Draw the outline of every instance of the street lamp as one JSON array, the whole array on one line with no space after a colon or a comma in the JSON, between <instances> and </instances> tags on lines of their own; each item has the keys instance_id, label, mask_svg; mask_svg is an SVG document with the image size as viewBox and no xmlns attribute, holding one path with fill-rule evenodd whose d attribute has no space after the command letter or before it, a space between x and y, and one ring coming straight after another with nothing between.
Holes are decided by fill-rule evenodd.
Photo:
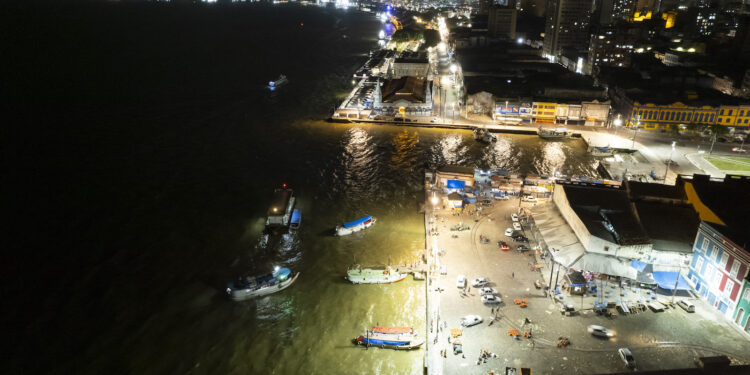
<instances>
[{"instance_id":1,"label":"street lamp","mask_svg":"<svg viewBox=\"0 0 750 375\"><path fill-rule=\"evenodd\" d=\"M673 153L675 149L676 141L672 141L670 154L669 157L666 168L664 178L664 184L666 184L666 181L669 168L671 161L672 153Z\"/></svg>"}]
</instances>

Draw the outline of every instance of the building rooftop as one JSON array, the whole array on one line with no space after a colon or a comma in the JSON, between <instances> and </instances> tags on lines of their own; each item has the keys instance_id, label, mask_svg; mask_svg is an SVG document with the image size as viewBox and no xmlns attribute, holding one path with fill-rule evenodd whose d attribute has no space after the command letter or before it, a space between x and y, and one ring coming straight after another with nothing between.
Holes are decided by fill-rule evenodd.
<instances>
[{"instance_id":1,"label":"building rooftop","mask_svg":"<svg viewBox=\"0 0 750 375\"><path fill-rule=\"evenodd\" d=\"M382 90L382 102L387 103L391 103L400 100L404 100L415 103L424 103L426 98L426 90L427 80L414 77L409 76L401 78L385 80Z\"/></svg>"},{"instance_id":2,"label":"building rooftop","mask_svg":"<svg viewBox=\"0 0 750 375\"><path fill-rule=\"evenodd\" d=\"M635 205L638 216L641 223L652 242L654 249L658 250L691 253L697 230L700 223L700 219L692 206L683 204L668 204L652 201L637 201Z\"/></svg>"},{"instance_id":3,"label":"building rooftop","mask_svg":"<svg viewBox=\"0 0 750 375\"><path fill-rule=\"evenodd\" d=\"M403 52L399 57L394 60L395 63L425 63L425 64L429 62L426 53L422 52Z\"/></svg>"},{"instance_id":4,"label":"building rooftop","mask_svg":"<svg viewBox=\"0 0 750 375\"><path fill-rule=\"evenodd\" d=\"M630 200L649 199L658 199L681 200L685 200L684 191L681 187L673 185L658 184L641 182L629 180L624 181L625 187L629 192Z\"/></svg>"},{"instance_id":5,"label":"building rooftop","mask_svg":"<svg viewBox=\"0 0 750 375\"><path fill-rule=\"evenodd\" d=\"M634 211L626 191L609 187L603 187L587 185L565 185L563 187L569 203L571 207L592 235L620 245L626 245L647 244L651 243L647 234Z\"/></svg>"}]
</instances>

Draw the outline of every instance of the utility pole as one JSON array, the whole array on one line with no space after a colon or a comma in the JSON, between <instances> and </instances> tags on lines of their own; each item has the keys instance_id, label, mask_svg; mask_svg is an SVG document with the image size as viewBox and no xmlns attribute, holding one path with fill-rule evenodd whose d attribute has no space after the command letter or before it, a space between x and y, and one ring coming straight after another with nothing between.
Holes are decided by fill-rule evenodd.
<instances>
[{"instance_id":1,"label":"utility pole","mask_svg":"<svg viewBox=\"0 0 750 375\"><path fill-rule=\"evenodd\" d=\"M680 276L681 272L682 264L680 264L680 268L679 268L675 283L674 292L673 290L672 301L670 302L674 303L674 301L677 289Z\"/></svg>"},{"instance_id":2,"label":"utility pole","mask_svg":"<svg viewBox=\"0 0 750 375\"><path fill-rule=\"evenodd\" d=\"M713 134L711 146L709 151L709 155L712 154L713 149L717 136L715 132L712 132Z\"/></svg>"}]
</instances>

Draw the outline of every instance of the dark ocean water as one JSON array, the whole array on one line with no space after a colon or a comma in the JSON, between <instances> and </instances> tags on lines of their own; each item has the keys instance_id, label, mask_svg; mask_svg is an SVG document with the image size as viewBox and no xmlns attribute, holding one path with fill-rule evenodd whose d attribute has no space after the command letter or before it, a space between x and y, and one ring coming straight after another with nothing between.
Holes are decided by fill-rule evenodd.
<instances>
[{"instance_id":1,"label":"dark ocean water","mask_svg":"<svg viewBox=\"0 0 750 375\"><path fill-rule=\"evenodd\" d=\"M2 262L2 319L6 346L1 373L267 374L420 373L423 352L363 351L348 342L368 325L414 325L424 335L424 283L410 280L387 286L352 286L343 281L349 264L403 263L414 259L424 244L423 216L419 214L424 166L446 164L503 168L524 173L591 174L594 165L579 142L542 142L535 137L504 135L491 147L475 144L470 132L327 123L323 120L352 87L351 75L374 45L381 25L370 13L288 5L181 6L158 4L4 4L1 31L8 119L3 126L4 194L6 244ZM284 265L302 273L291 289L257 300L236 304L223 297L226 282L243 273L265 271L273 265ZM295 235L269 237L262 234L264 215L273 189L285 183L295 189L303 215L303 228ZM367 213L376 216L379 224L364 232L340 239L326 235L333 226ZM273 94L262 87L283 72L291 82Z\"/></svg>"}]
</instances>

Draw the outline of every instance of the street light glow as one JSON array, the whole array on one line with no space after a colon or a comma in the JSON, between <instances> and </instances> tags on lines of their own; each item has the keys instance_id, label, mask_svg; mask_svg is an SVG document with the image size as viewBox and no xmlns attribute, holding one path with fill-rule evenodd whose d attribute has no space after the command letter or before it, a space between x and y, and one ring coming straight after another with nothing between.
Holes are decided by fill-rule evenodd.
<instances>
[{"instance_id":1,"label":"street light glow","mask_svg":"<svg viewBox=\"0 0 750 375\"><path fill-rule=\"evenodd\" d=\"M456 64L452 64L450 67L451 74L452 73L456 73L457 71L457 66Z\"/></svg>"}]
</instances>

